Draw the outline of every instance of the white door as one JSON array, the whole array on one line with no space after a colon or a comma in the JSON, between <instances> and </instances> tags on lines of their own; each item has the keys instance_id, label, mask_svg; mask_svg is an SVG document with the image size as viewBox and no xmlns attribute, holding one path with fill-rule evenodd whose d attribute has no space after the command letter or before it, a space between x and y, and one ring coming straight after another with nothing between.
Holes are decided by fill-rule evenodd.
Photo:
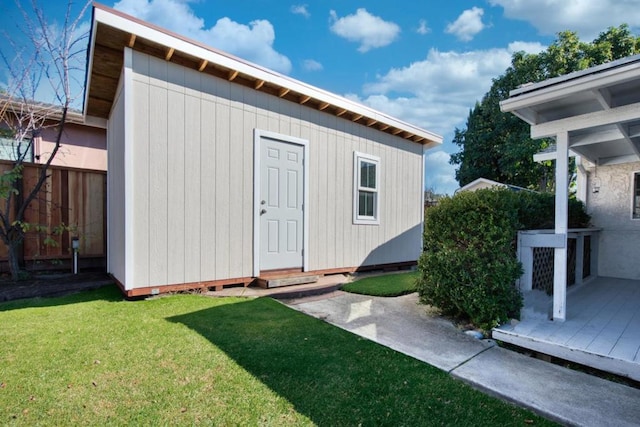
<instances>
[{"instance_id":1,"label":"white door","mask_svg":"<svg viewBox=\"0 0 640 427\"><path fill-rule=\"evenodd\" d=\"M259 213L260 217L260 270L267 270L291 268L303 268L303 246L304 154L304 146L262 137L260 147L260 172L261 176Z\"/></svg>"}]
</instances>

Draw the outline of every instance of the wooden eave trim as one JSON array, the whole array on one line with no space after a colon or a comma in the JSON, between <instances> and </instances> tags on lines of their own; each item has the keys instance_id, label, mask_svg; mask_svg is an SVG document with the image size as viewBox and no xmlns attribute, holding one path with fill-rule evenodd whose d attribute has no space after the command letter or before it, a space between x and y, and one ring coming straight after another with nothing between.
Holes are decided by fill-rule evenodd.
<instances>
[{"instance_id":1,"label":"wooden eave trim","mask_svg":"<svg viewBox=\"0 0 640 427\"><path fill-rule=\"evenodd\" d=\"M287 95L290 91L291 90L287 88L281 87L278 92L278 96L281 98L282 98Z\"/></svg>"},{"instance_id":2,"label":"wooden eave trim","mask_svg":"<svg viewBox=\"0 0 640 427\"><path fill-rule=\"evenodd\" d=\"M136 34L130 34L128 45L129 48L133 48L135 44L136 38L137 37Z\"/></svg>"},{"instance_id":3,"label":"wooden eave trim","mask_svg":"<svg viewBox=\"0 0 640 427\"><path fill-rule=\"evenodd\" d=\"M167 61L171 61L170 60L173 55L175 51L175 49L173 48L169 48L165 56L165 60Z\"/></svg>"},{"instance_id":4,"label":"wooden eave trim","mask_svg":"<svg viewBox=\"0 0 640 427\"><path fill-rule=\"evenodd\" d=\"M264 89L265 83L269 87L265 92L273 96L280 96L289 101L315 106L320 111L325 111L338 117L348 115L353 122L364 124L362 117L368 119L366 125L383 132L389 133L394 129L396 135L403 131L410 135L420 136L434 146L442 142L441 136L401 121L378 111L339 96L285 76L179 35L162 28L102 5L94 4L93 26L104 25L114 27L125 35L123 46L128 42L132 45L140 45L139 38L148 39L159 47L164 47L164 54L156 54L171 58L178 52L194 59L193 64L185 66L219 77L250 87L252 83L255 90ZM93 38L92 45L97 46L100 42L97 38ZM236 79L241 74L241 79Z\"/></svg>"}]
</instances>

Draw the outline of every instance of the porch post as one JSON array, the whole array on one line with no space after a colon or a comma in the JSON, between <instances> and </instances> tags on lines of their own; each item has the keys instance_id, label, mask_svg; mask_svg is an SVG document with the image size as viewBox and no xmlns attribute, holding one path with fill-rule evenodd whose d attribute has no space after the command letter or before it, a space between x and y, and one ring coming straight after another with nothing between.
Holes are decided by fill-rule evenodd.
<instances>
[{"instance_id":1,"label":"porch post","mask_svg":"<svg viewBox=\"0 0 640 427\"><path fill-rule=\"evenodd\" d=\"M562 237L564 244L554 249L554 275L553 298L553 321L563 321L566 319L567 261L567 241L568 217L568 131L561 131L556 136L557 155L556 158L555 213L555 234Z\"/></svg>"}]
</instances>

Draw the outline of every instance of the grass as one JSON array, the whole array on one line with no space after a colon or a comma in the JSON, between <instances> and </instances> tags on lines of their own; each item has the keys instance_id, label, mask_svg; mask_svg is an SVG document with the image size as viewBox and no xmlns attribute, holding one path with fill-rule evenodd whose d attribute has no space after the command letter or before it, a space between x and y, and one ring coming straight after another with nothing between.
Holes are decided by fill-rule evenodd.
<instances>
[{"instance_id":1,"label":"grass","mask_svg":"<svg viewBox=\"0 0 640 427\"><path fill-rule=\"evenodd\" d=\"M419 271L391 274L386 274L375 276L366 277L347 284L342 287L343 291L354 293L374 296L393 297L416 292L416 282L419 277Z\"/></svg>"},{"instance_id":2,"label":"grass","mask_svg":"<svg viewBox=\"0 0 640 427\"><path fill-rule=\"evenodd\" d=\"M0 403L0 423L10 425L279 425L395 425L481 425L494 426L551 425L548 421L522 409L483 394L435 368L293 310L271 299L209 298L196 295L177 295L136 302L123 301L115 287L108 287L63 298L30 300L0 304Z\"/></svg>"}]
</instances>

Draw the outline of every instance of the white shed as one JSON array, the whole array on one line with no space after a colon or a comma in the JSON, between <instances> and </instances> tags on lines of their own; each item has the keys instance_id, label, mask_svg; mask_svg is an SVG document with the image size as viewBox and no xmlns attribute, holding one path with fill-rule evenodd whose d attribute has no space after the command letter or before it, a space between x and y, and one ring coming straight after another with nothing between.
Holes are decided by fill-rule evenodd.
<instances>
[{"instance_id":1,"label":"white shed","mask_svg":"<svg viewBox=\"0 0 640 427\"><path fill-rule=\"evenodd\" d=\"M90 39L84 115L108 120L108 270L128 297L188 288L219 287L229 284L247 284L263 276L327 274L414 264L422 249L424 151L441 143L442 137L336 95L247 62L106 7L95 4Z\"/></svg>"}]
</instances>

